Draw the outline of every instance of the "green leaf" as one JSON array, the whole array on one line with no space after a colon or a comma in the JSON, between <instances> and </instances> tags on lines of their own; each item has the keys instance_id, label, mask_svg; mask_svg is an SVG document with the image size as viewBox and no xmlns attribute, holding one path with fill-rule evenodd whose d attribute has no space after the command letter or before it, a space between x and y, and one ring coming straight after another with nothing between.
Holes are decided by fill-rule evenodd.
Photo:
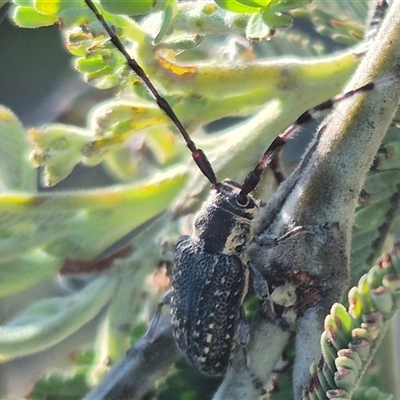
<instances>
[{"instance_id":1,"label":"green leaf","mask_svg":"<svg viewBox=\"0 0 400 400\"><path fill-rule=\"evenodd\" d=\"M52 346L67 337L96 316L101 309L108 303L116 287L117 279L110 275L99 277L79 292L70 296L45 299L34 304L11 321L0 327L0 358L4 360L15 357L34 353Z\"/></svg>"},{"instance_id":2,"label":"green leaf","mask_svg":"<svg viewBox=\"0 0 400 400\"><path fill-rule=\"evenodd\" d=\"M293 20L290 16L283 14L274 12L268 8L266 8L261 12L262 18L265 24L271 28L273 29L278 28L287 27L291 26Z\"/></svg>"},{"instance_id":3,"label":"green leaf","mask_svg":"<svg viewBox=\"0 0 400 400\"><path fill-rule=\"evenodd\" d=\"M33 191L36 187L36 174L29 163L27 156L29 152L29 144L27 140L25 131L22 125L12 112L7 108L0 106L0 192L11 191Z\"/></svg>"},{"instance_id":4,"label":"green leaf","mask_svg":"<svg viewBox=\"0 0 400 400\"><path fill-rule=\"evenodd\" d=\"M35 7L37 11L46 15L56 15L59 13L60 9L60 0L35 0L34 3Z\"/></svg>"},{"instance_id":5,"label":"green leaf","mask_svg":"<svg viewBox=\"0 0 400 400\"><path fill-rule=\"evenodd\" d=\"M159 28L157 34L154 39L154 44L160 43L161 41L166 35L170 29L171 24L173 20L173 18L177 11L177 7L175 2L168 2L171 4L167 4L161 15L160 27Z\"/></svg>"},{"instance_id":6,"label":"green leaf","mask_svg":"<svg viewBox=\"0 0 400 400\"><path fill-rule=\"evenodd\" d=\"M53 15L48 15L40 13L32 8L28 7L15 7L11 15L12 18L15 24L21 27L28 28L36 28L44 26L50 26L56 23L58 20L57 16Z\"/></svg>"},{"instance_id":7,"label":"green leaf","mask_svg":"<svg viewBox=\"0 0 400 400\"><path fill-rule=\"evenodd\" d=\"M222 8L223 8L229 11L239 13L254 13L258 12L260 7L257 4L256 7L252 6L245 5L240 2L236 0L215 0L216 4Z\"/></svg>"},{"instance_id":8,"label":"green leaf","mask_svg":"<svg viewBox=\"0 0 400 400\"><path fill-rule=\"evenodd\" d=\"M52 372L50 375L36 382L33 389L25 399L32 400L44 399L53 400L73 400L82 399L89 390L89 386L85 375L79 372L70 377L66 376L60 372Z\"/></svg>"},{"instance_id":9,"label":"green leaf","mask_svg":"<svg viewBox=\"0 0 400 400\"><path fill-rule=\"evenodd\" d=\"M55 275L59 269L63 261L60 257L53 256L40 249L36 249L29 252L22 257L16 258L12 260L3 262L0 265L0 298L26 289Z\"/></svg>"},{"instance_id":10,"label":"green leaf","mask_svg":"<svg viewBox=\"0 0 400 400\"><path fill-rule=\"evenodd\" d=\"M271 38L273 32L268 25L266 25L263 19L261 14L258 13L251 16L246 28L246 38L257 41L266 40Z\"/></svg>"},{"instance_id":11,"label":"green leaf","mask_svg":"<svg viewBox=\"0 0 400 400\"><path fill-rule=\"evenodd\" d=\"M9 194L0 196L0 217L3 223L0 229L0 262L7 262L11 259L21 257L38 247L42 247L53 256L83 258L91 258L99 254L116 241L132 230L169 207L172 201L179 193L186 178L184 169L176 169L159 175L151 181L133 185L116 186L110 188L87 191L80 191L32 195L26 194L21 195Z\"/></svg>"},{"instance_id":12,"label":"green leaf","mask_svg":"<svg viewBox=\"0 0 400 400\"><path fill-rule=\"evenodd\" d=\"M251 7L260 8L268 6L268 4L272 1L270 0L235 0L239 3L243 4L244 6Z\"/></svg>"},{"instance_id":13,"label":"green leaf","mask_svg":"<svg viewBox=\"0 0 400 400\"><path fill-rule=\"evenodd\" d=\"M54 124L39 130L35 129L31 129L28 133L30 141L36 146L30 156L32 163L36 166L44 166L43 179L45 186L52 186L67 177L82 157L82 147L90 141L90 135L86 130L79 128L58 124Z\"/></svg>"},{"instance_id":14,"label":"green leaf","mask_svg":"<svg viewBox=\"0 0 400 400\"><path fill-rule=\"evenodd\" d=\"M20 6L33 8L35 0L14 0L11 2L17 6Z\"/></svg>"},{"instance_id":15,"label":"green leaf","mask_svg":"<svg viewBox=\"0 0 400 400\"><path fill-rule=\"evenodd\" d=\"M171 3L171 0L156 0L158 1L150 0L131 1L121 0L101 0L100 3L104 10L110 13L115 14L119 14L128 15L132 16L145 14L156 11L161 11L165 8L167 4Z\"/></svg>"}]
</instances>

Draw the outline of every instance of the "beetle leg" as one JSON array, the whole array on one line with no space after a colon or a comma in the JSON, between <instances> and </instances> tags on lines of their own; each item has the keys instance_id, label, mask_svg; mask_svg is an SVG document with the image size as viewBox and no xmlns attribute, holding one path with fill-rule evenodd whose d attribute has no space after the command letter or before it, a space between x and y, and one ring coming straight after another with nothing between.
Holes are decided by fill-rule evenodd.
<instances>
[{"instance_id":1,"label":"beetle leg","mask_svg":"<svg viewBox=\"0 0 400 400\"><path fill-rule=\"evenodd\" d=\"M262 235L253 238L253 241L262 247L272 248L278 245L292 237L305 233L320 234L334 228L338 228L338 223L327 223L320 225L300 225L293 228L288 231L280 237L273 237L266 235Z\"/></svg>"},{"instance_id":2,"label":"beetle leg","mask_svg":"<svg viewBox=\"0 0 400 400\"><path fill-rule=\"evenodd\" d=\"M249 342L250 336L250 331L249 324L244 312L243 307L241 307L240 314L240 318L238 328L238 341L242 348L246 348ZM248 364L248 362L245 363Z\"/></svg>"},{"instance_id":3,"label":"beetle leg","mask_svg":"<svg viewBox=\"0 0 400 400\"><path fill-rule=\"evenodd\" d=\"M152 319L148 330L146 334L146 338L151 341L152 341L156 327L157 327L161 315L162 307L165 305L169 305L171 301L172 296L172 292L170 288L165 294L162 299L157 306L156 310Z\"/></svg>"},{"instance_id":4,"label":"beetle leg","mask_svg":"<svg viewBox=\"0 0 400 400\"><path fill-rule=\"evenodd\" d=\"M255 292L259 298L263 299L267 299L270 294L267 280L263 277L259 271L250 263L248 264L253 274L253 287Z\"/></svg>"}]
</instances>

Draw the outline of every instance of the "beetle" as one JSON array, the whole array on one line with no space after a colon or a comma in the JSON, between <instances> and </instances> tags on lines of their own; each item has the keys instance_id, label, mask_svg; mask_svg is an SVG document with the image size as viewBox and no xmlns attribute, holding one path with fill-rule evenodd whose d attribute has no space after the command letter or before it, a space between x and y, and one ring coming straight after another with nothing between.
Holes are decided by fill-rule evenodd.
<instances>
[{"instance_id":1,"label":"beetle","mask_svg":"<svg viewBox=\"0 0 400 400\"><path fill-rule=\"evenodd\" d=\"M217 185L200 211L196 216L193 223L194 231L192 236L183 236L176 245L171 288L171 320L175 339L179 348L190 362L199 370L211 375L224 375L230 363L235 343L236 332L239 332L239 341L244 347L248 341L248 330L242 303L247 292L249 273L245 249L254 237L252 221L258 214L260 203L252 196L248 196L246 204L242 205L236 200L241 187L232 181L225 180Z\"/></svg>"},{"instance_id":2,"label":"beetle","mask_svg":"<svg viewBox=\"0 0 400 400\"><path fill-rule=\"evenodd\" d=\"M330 109L337 103L358 93L367 92L378 86L383 86L399 79L398 75L372 82L328 100L303 113L283 133L276 137L264 153L253 170L249 172L242 185L229 180L218 181L210 162L204 152L196 147L183 125L167 101L161 96L140 65L128 53L119 38L107 23L91 0L85 0L86 5L90 8L109 36L116 49L124 56L129 67L135 72L148 88L160 108L178 129L191 153L193 159L205 177L209 180L212 189L208 198L194 219L192 236L183 236L176 245L171 287L158 306L146 336L151 340L160 317L161 309L166 304L170 305L172 330L177 345L187 360L201 372L211 375L224 375L230 366L237 337L243 351L247 368L256 387L261 388L262 384L252 372L246 349L250 336L248 323L243 308L243 302L248 290L250 269L254 276L254 288L258 296L264 300L269 295L268 284L257 270L250 264L247 248L252 242L271 248L293 236L305 233L318 234L338 225L334 222L326 223L320 226L296 226L278 238L262 237L254 237L253 220L257 217L262 203L250 193L257 187L262 173L270 164L273 156L294 134L300 126L306 124L318 113Z\"/></svg>"},{"instance_id":3,"label":"beetle","mask_svg":"<svg viewBox=\"0 0 400 400\"><path fill-rule=\"evenodd\" d=\"M172 328L176 343L187 360L200 371L209 375L224 375L230 366L237 335L248 363L246 348L249 338L249 329L243 308L243 301L248 289L249 275L248 259L245 250L254 237L252 221L258 214L261 203L249 193L256 187L249 189L230 180L218 182L212 167L203 151L197 148L184 127L166 100L161 96L139 64L129 55L121 42L91 0L85 0L110 37L111 41L126 59L129 66L141 78L155 98L159 106L177 127L185 140L195 162L211 184L212 190L202 209L194 218L194 235L181 237L176 246L171 287L158 306L147 335L150 340L157 325L163 305L170 304ZM261 298L268 294L267 282L256 284L257 291ZM249 369L252 379L257 387L262 385ZM262 279L260 274L256 274L257 278Z\"/></svg>"}]
</instances>

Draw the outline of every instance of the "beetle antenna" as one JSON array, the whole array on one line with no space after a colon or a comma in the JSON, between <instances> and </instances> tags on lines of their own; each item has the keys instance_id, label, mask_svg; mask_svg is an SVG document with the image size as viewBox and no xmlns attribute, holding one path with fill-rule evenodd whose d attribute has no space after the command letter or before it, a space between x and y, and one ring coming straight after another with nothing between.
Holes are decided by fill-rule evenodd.
<instances>
[{"instance_id":1,"label":"beetle antenna","mask_svg":"<svg viewBox=\"0 0 400 400\"><path fill-rule=\"evenodd\" d=\"M85 2L92 11L107 33L111 41L119 52L123 55L128 65L144 83L156 101L159 107L167 116L177 128L185 141L187 146L191 152L193 160L194 160L200 170L215 188L218 182L214 171L205 153L200 149L198 149L180 120L175 113L165 98L162 97L141 66L130 56L119 38L105 20L103 16L91 0L85 0Z\"/></svg>"},{"instance_id":2,"label":"beetle antenna","mask_svg":"<svg viewBox=\"0 0 400 400\"><path fill-rule=\"evenodd\" d=\"M281 134L275 138L258 162L256 166L246 177L241 190L238 196L238 204L245 204L247 200L247 195L255 189L259 182L263 171L270 165L274 153L282 147L290 139L291 139L299 127L307 123L321 112L331 109L334 105L359 93L364 93L373 90L378 87L385 86L400 79L400 75L395 75L382 78L374 82L370 82L353 90L338 95L318 105L311 109L306 111L298 117L294 123L290 126Z\"/></svg>"}]
</instances>

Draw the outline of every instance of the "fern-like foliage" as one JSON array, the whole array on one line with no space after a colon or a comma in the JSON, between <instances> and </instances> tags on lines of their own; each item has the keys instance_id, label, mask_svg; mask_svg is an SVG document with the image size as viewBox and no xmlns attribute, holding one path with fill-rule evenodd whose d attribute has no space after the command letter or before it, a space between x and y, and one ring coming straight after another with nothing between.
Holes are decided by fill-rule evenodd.
<instances>
[{"instance_id":1,"label":"fern-like foliage","mask_svg":"<svg viewBox=\"0 0 400 400\"><path fill-rule=\"evenodd\" d=\"M322 356L318 364L312 367L313 376L309 385L304 392L302 399L338 399L367 398L386 399L388 395L375 393L373 397L367 392L371 392L371 387L361 386L354 398L354 392L384 337L400 304L400 243L396 242L390 252L383 255L370 270L359 279L358 284L349 291L348 296L349 307L347 311L342 304L334 304L329 315L325 318L325 330L321 337Z\"/></svg>"}]
</instances>

